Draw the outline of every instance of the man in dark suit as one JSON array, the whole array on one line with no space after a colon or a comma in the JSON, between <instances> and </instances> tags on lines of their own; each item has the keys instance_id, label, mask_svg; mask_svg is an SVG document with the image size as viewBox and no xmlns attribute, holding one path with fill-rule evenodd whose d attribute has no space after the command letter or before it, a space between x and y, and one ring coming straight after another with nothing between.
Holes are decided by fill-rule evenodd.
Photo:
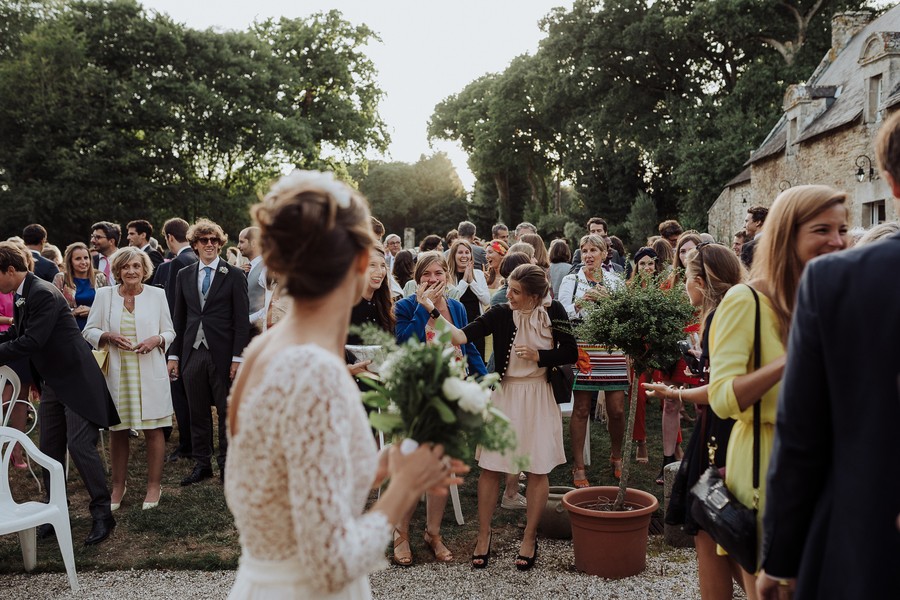
<instances>
[{"instance_id":1,"label":"man in dark suit","mask_svg":"<svg viewBox=\"0 0 900 600\"><path fill-rule=\"evenodd\" d=\"M0 365L5 365L17 359L28 357L42 392L39 417L41 450L55 460L65 463L67 447L90 496L90 512L94 522L84 544L98 544L109 536L116 524L110 510L110 494L97 448L99 434L98 427L108 427L120 422L102 374L89 348L84 341L66 300L55 286L40 279L28 271L27 258L16 244L3 241L0 245L0 293L15 292L13 325L0 336ZM44 471L45 492L49 495L49 472ZM42 536L50 532L44 527Z\"/></svg>"},{"instance_id":2,"label":"man in dark suit","mask_svg":"<svg viewBox=\"0 0 900 600\"><path fill-rule=\"evenodd\" d=\"M199 262L180 270L177 275L175 298L174 325L177 337L170 350L168 367L171 378L181 376L184 380L190 412L192 445L195 469L181 481L182 486L194 484L212 476L213 427L210 406L214 405L217 411L219 446L217 459L223 483L227 445L226 427L227 417L227 396L249 338L249 308L247 279L242 270L220 259L219 252L227 238L221 226L202 218L190 228L187 238L198 255Z\"/></svg>"},{"instance_id":3,"label":"man in dark suit","mask_svg":"<svg viewBox=\"0 0 900 600\"><path fill-rule=\"evenodd\" d=\"M112 273L110 260L112 255L118 250L121 237L121 227L117 224L106 221L101 221L92 225L92 233L90 237L91 246L97 253L93 258L93 265L95 269L104 273L110 285L117 283Z\"/></svg>"},{"instance_id":4,"label":"man in dark suit","mask_svg":"<svg viewBox=\"0 0 900 600\"><path fill-rule=\"evenodd\" d=\"M742 261L748 269L752 266L753 259L757 245L762 235L763 226L769 210L767 207L757 205L749 208L745 220L745 234L753 238L743 244L740 257Z\"/></svg>"},{"instance_id":5,"label":"man in dark suit","mask_svg":"<svg viewBox=\"0 0 900 600\"><path fill-rule=\"evenodd\" d=\"M184 219L172 218L163 223L163 232L167 246L173 256L172 260L163 263L154 275L153 285L164 288L169 306L170 314L174 317L176 278L180 270L197 262L197 257L187 240L189 225ZM175 462L182 458L190 458L193 454L191 441L190 414L183 379L177 378L171 381L171 390L175 415L179 433L178 447L167 458L167 462Z\"/></svg>"},{"instance_id":6,"label":"man in dark suit","mask_svg":"<svg viewBox=\"0 0 900 600\"><path fill-rule=\"evenodd\" d=\"M34 260L34 274L45 281L52 282L59 269L56 263L42 256L41 253L47 241L47 232L45 228L38 224L30 224L24 228L22 237L25 245L31 253Z\"/></svg>"},{"instance_id":7,"label":"man in dark suit","mask_svg":"<svg viewBox=\"0 0 900 600\"><path fill-rule=\"evenodd\" d=\"M900 450L896 438L900 415L900 350L900 286L895 277L900 264L900 233L880 241L812 260L806 267L800 285L787 348L787 360L779 396L774 445L768 475L762 565L757 587L761 598L773 600L794 588L796 599L897 597L900 587L900 534L896 527L900 506ZM896 113L881 127L875 147L883 178L896 198L900 198L900 113ZM895 199L895 211L900 214L900 201Z\"/></svg>"},{"instance_id":8,"label":"man in dark suit","mask_svg":"<svg viewBox=\"0 0 900 600\"><path fill-rule=\"evenodd\" d=\"M153 232L153 227L147 220L133 220L127 224L126 228L127 234L127 239L130 246L139 248L150 258L154 271L165 261L162 253L152 247L150 242Z\"/></svg>"}]
</instances>

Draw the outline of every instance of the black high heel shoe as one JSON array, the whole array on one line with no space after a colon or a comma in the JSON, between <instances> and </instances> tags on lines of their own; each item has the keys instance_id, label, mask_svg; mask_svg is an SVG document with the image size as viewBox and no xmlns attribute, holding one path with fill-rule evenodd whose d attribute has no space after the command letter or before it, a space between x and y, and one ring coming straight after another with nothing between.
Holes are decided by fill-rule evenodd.
<instances>
[{"instance_id":1,"label":"black high heel shoe","mask_svg":"<svg viewBox=\"0 0 900 600\"><path fill-rule=\"evenodd\" d=\"M518 570L523 571L528 571L533 567L538 556L538 545L537 538L535 538L533 555L531 557L527 557L522 555L518 555L516 559L515 565ZM521 560L523 564L519 564Z\"/></svg>"},{"instance_id":2,"label":"black high heel shoe","mask_svg":"<svg viewBox=\"0 0 900 600\"><path fill-rule=\"evenodd\" d=\"M473 554L471 560L472 567L478 569L483 569L487 567L490 559L492 542L492 530L489 539L489 543L488 550L486 554L480 555Z\"/></svg>"}]
</instances>

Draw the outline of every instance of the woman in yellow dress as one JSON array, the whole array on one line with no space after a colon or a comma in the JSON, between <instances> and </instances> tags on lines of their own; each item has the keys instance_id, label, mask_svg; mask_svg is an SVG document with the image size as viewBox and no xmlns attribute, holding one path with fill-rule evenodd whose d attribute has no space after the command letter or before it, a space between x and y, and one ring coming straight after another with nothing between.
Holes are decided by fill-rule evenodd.
<instances>
[{"instance_id":1,"label":"woman in yellow dress","mask_svg":"<svg viewBox=\"0 0 900 600\"><path fill-rule=\"evenodd\" d=\"M758 399L761 403L760 462L760 486L758 492L758 539L761 540L761 521L764 513L765 479L774 438L774 427L779 386L785 362L785 348L798 285L804 267L812 258L846 248L847 219L846 194L826 186L809 185L793 187L781 193L772 205L765 230L757 248L749 285L757 291L760 305L761 368L753 372L755 312L756 306L752 290L747 285L736 285L726 294L713 319L710 331L710 369L709 402L717 417L736 420L729 442L726 460L726 484L739 501L750 508L754 505L753 472L753 406ZM744 587L751 600L756 598L756 574L743 571Z\"/></svg>"}]
</instances>

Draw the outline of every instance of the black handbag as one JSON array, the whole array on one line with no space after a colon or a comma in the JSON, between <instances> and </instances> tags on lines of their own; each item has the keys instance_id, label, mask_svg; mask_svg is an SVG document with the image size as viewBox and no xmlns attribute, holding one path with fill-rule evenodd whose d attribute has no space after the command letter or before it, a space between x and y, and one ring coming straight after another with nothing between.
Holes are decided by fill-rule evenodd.
<instances>
[{"instance_id":1,"label":"black handbag","mask_svg":"<svg viewBox=\"0 0 900 600\"><path fill-rule=\"evenodd\" d=\"M573 365L561 365L548 368L548 380L551 385L554 397L557 404L563 404L569 402L572 397L572 391L575 377Z\"/></svg>"},{"instance_id":2,"label":"black handbag","mask_svg":"<svg viewBox=\"0 0 900 600\"><path fill-rule=\"evenodd\" d=\"M757 523L760 459L760 440L761 400L757 400L754 406L753 480L754 496L753 507L749 508L742 504L728 489L722 476L713 461L711 452L710 466L691 489L691 494L695 499L691 508L691 514L704 531L749 573L756 573L758 566L758 544ZM758 296L755 290L750 286L756 303L755 315L754 370L759 370L761 361L760 334L760 308Z\"/></svg>"}]
</instances>

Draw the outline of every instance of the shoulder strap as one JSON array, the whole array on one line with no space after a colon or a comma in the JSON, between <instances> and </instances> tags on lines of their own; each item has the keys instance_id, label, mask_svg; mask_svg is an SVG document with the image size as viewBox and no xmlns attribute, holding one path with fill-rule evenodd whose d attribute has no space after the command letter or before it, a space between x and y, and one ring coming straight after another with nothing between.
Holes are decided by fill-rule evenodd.
<instances>
[{"instance_id":1,"label":"shoulder strap","mask_svg":"<svg viewBox=\"0 0 900 600\"><path fill-rule=\"evenodd\" d=\"M754 435L753 458L753 467L754 511L758 506L759 475L760 465L761 409L761 398L754 403L754 408L753 431ZM761 365L761 343L760 304L759 297L754 287L747 285L754 297L755 303L754 348L754 371L759 369Z\"/></svg>"}]
</instances>

